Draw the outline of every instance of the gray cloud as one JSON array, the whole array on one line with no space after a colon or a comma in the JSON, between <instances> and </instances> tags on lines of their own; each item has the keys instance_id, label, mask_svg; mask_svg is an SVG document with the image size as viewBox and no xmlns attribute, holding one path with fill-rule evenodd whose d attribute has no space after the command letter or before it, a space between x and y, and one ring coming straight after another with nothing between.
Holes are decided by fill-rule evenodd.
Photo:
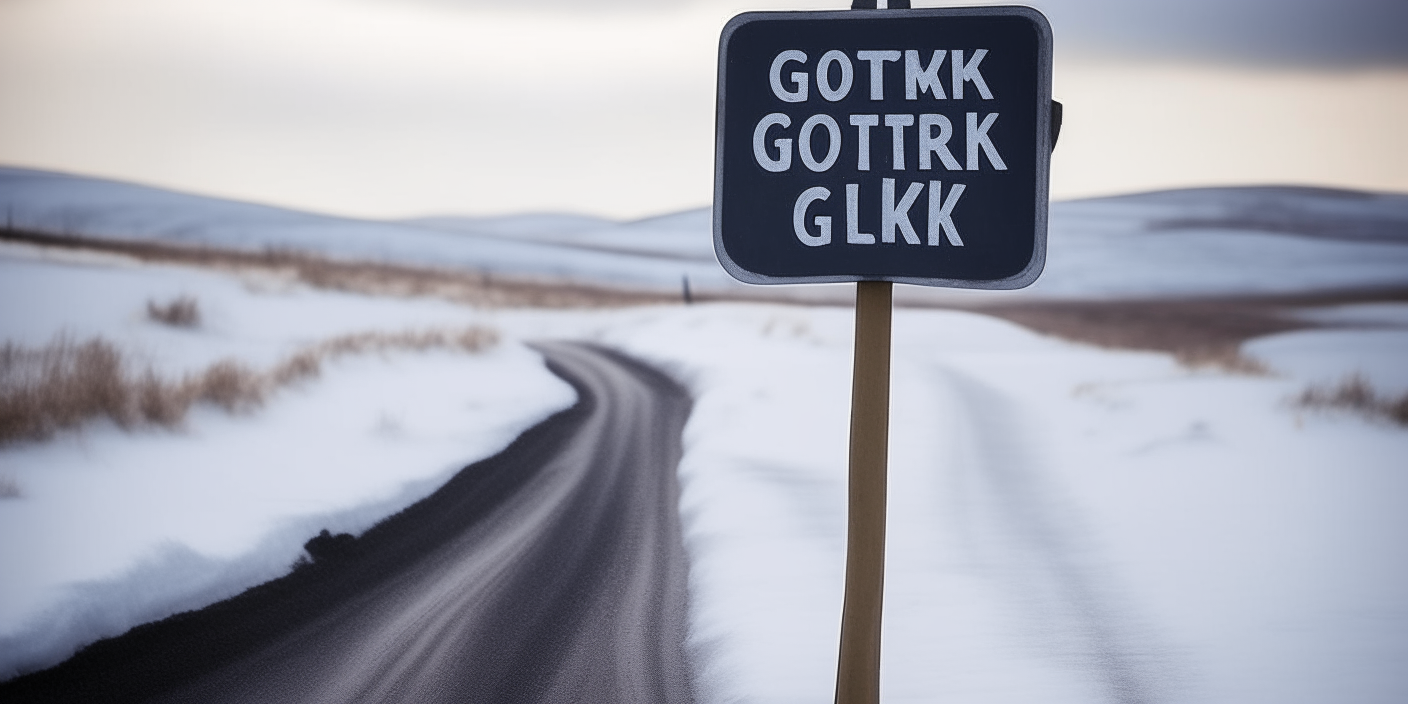
<instances>
[{"instance_id":1,"label":"gray cloud","mask_svg":"<svg viewBox=\"0 0 1408 704\"><path fill-rule=\"evenodd\" d=\"M1058 44L1078 51L1116 55L1163 57L1306 67L1408 66L1408 2L1401 0L1175 0L1152 2L1145 0L1033 0L1033 4L1049 16Z\"/></svg>"},{"instance_id":2,"label":"gray cloud","mask_svg":"<svg viewBox=\"0 0 1408 704\"><path fill-rule=\"evenodd\" d=\"M1039 8L1050 18L1059 49L1104 56L1184 59L1300 67L1350 68L1372 66L1408 66L1408 0L990 0L994 4L1021 1ZM760 10L783 9L845 9L850 0L760 0L752 7L730 0L416 0L423 3L477 10L496 8L525 13L585 15L643 15L701 6L729 6ZM974 0L912 0L915 7L974 4ZM405 0L372 0L380 2L397 2Z\"/></svg>"}]
</instances>

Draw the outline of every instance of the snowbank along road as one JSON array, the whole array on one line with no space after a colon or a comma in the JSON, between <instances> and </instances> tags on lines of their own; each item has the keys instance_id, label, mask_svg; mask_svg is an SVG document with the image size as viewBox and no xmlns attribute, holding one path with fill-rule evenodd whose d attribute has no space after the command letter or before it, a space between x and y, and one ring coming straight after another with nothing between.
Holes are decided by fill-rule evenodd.
<instances>
[{"instance_id":1,"label":"snowbank along road","mask_svg":"<svg viewBox=\"0 0 1408 704\"><path fill-rule=\"evenodd\" d=\"M550 369L576 387L579 402L524 434L502 453L466 468L433 495L357 537L325 538L310 545L315 561L282 578L200 611L182 614L93 645L62 665L0 685L3 701L322 702L689 702L694 698L685 653L687 565L680 534L676 470L681 454L681 433L692 403L684 390L664 375L617 353L582 344L540 343Z\"/></svg>"}]
</instances>

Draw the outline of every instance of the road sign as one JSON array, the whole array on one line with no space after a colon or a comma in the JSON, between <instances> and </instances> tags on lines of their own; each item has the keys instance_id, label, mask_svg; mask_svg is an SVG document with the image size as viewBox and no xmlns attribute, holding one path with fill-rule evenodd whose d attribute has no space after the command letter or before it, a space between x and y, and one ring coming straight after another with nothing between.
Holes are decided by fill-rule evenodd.
<instances>
[{"instance_id":1,"label":"road sign","mask_svg":"<svg viewBox=\"0 0 1408 704\"><path fill-rule=\"evenodd\" d=\"M1044 265L1051 147L1051 30L1041 13L1026 7L744 13L732 19L722 32L719 51L714 218L715 250L723 266L735 279L758 284L884 281L948 287L1006 289L1025 287L1037 278Z\"/></svg>"}]
</instances>

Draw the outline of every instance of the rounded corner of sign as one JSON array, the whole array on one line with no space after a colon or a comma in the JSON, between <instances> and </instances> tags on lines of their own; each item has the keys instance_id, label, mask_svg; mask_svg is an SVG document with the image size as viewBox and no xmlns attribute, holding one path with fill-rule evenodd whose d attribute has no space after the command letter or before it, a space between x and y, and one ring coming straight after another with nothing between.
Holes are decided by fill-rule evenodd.
<instances>
[{"instance_id":1,"label":"rounded corner of sign","mask_svg":"<svg viewBox=\"0 0 1408 704\"><path fill-rule=\"evenodd\" d=\"M1045 265L1044 251L1035 254L1025 269L1012 277L998 281L994 288L1005 290L1017 290L1029 287L1039 278L1044 271Z\"/></svg>"},{"instance_id":2,"label":"rounded corner of sign","mask_svg":"<svg viewBox=\"0 0 1408 704\"><path fill-rule=\"evenodd\" d=\"M1038 249L1033 255L1024 269L1012 276L995 279L926 279L900 278L890 279L898 283L903 283L935 287L1000 291L1005 290L1017 290L1026 288L1034 283L1045 270L1045 256L1044 249Z\"/></svg>"},{"instance_id":3,"label":"rounded corner of sign","mask_svg":"<svg viewBox=\"0 0 1408 704\"><path fill-rule=\"evenodd\" d=\"M729 19L721 30L719 43L721 48L726 48L735 31L741 26L751 21L747 16L754 13L749 12L745 12L733 16Z\"/></svg>"},{"instance_id":4,"label":"rounded corner of sign","mask_svg":"<svg viewBox=\"0 0 1408 704\"><path fill-rule=\"evenodd\" d=\"M1046 33L1050 34L1050 25L1049 18L1039 8L1029 5L1015 5L1014 8L1018 13L1036 22L1043 27Z\"/></svg>"},{"instance_id":5,"label":"rounded corner of sign","mask_svg":"<svg viewBox=\"0 0 1408 704\"><path fill-rule=\"evenodd\" d=\"M1015 4L994 8L1010 16L1019 16L1031 21L1038 26L1042 33L1049 37L1051 33L1050 21L1043 11L1035 6L1023 4Z\"/></svg>"},{"instance_id":6,"label":"rounded corner of sign","mask_svg":"<svg viewBox=\"0 0 1408 704\"><path fill-rule=\"evenodd\" d=\"M782 282L775 280L770 277L765 276L734 265L733 267L725 266L725 271L734 279L742 283L752 285L774 285Z\"/></svg>"},{"instance_id":7,"label":"rounded corner of sign","mask_svg":"<svg viewBox=\"0 0 1408 704\"><path fill-rule=\"evenodd\" d=\"M746 11L735 15L728 20L722 29L720 35L720 46L726 46L731 37L740 27L762 19L766 13L755 11Z\"/></svg>"},{"instance_id":8,"label":"rounded corner of sign","mask_svg":"<svg viewBox=\"0 0 1408 704\"><path fill-rule=\"evenodd\" d=\"M769 283L764 277L740 266L728 253L726 249L716 236L714 249L716 258L721 266L729 276L741 282L751 284L760 284Z\"/></svg>"},{"instance_id":9,"label":"rounded corner of sign","mask_svg":"<svg viewBox=\"0 0 1408 704\"><path fill-rule=\"evenodd\" d=\"M1038 280L1044 270L1044 265L1038 265L1018 276L1005 282L1001 289L1006 290L1018 290L1028 288Z\"/></svg>"}]
</instances>

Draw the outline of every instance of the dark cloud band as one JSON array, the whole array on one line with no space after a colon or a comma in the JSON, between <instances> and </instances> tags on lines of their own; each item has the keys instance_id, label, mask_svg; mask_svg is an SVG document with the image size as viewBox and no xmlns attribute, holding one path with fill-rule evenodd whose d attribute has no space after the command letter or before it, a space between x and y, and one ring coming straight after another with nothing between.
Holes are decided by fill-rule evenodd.
<instances>
[{"instance_id":1,"label":"dark cloud band","mask_svg":"<svg viewBox=\"0 0 1408 704\"><path fill-rule=\"evenodd\" d=\"M1303 67L1329 67L1408 66L1408 3L1401 0L1189 0L1154 2L1137 0L1036 0L1033 4L1048 15L1059 47L1104 54L1236 62Z\"/></svg>"}]
</instances>

